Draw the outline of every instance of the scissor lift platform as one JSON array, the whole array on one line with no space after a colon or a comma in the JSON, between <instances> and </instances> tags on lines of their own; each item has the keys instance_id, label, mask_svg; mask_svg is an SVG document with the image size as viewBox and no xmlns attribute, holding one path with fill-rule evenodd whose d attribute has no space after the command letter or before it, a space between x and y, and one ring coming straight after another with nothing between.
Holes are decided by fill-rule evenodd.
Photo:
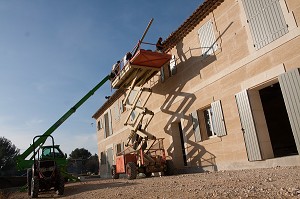
<instances>
[{"instance_id":1,"label":"scissor lift platform","mask_svg":"<svg viewBox=\"0 0 300 199\"><path fill-rule=\"evenodd\" d=\"M169 62L171 58L170 54L163 53L150 51L142 49L139 49L135 55L133 57L122 69L116 77L112 81L112 88L117 89L122 88L120 87L127 88L128 88L133 80L136 79L134 87L135 86L141 86L145 83L160 71L160 68L164 65Z\"/></svg>"}]
</instances>

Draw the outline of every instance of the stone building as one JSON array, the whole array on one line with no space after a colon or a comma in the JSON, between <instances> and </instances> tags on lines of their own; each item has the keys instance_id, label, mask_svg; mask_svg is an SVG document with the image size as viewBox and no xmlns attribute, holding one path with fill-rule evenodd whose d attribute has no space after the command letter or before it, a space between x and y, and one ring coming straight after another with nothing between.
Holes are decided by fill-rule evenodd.
<instances>
[{"instance_id":1,"label":"stone building","mask_svg":"<svg viewBox=\"0 0 300 199\"><path fill-rule=\"evenodd\" d=\"M191 172L207 170L223 170L295 165L300 165L300 55L300 0L205 0L163 43L165 52L173 56L171 61L163 66L145 85L153 91L145 106L155 114L146 130L155 136L164 138L164 144L168 158L172 159L176 167L184 172ZM124 124L129 111L122 105L127 89L118 89L93 116L97 123L98 150L100 159L100 170L101 176L108 176L110 166L114 163L114 155L123 149L130 131ZM141 96L139 103L143 103L145 96Z\"/></svg>"}]
</instances>

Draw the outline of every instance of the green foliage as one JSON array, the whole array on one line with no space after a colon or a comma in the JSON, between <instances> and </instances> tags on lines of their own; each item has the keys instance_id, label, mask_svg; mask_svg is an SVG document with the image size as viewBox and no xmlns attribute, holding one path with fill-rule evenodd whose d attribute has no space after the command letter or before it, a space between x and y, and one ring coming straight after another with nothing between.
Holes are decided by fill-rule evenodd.
<instances>
[{"instance_id":1,"label":"green foliage","mask_svg":"<svg viewBox=\"0 0 300 199\"><path fill-rule=\"evenodd\" d=\"M10 173L15 170L16 165L16 161L15 160L17 155L19 155L19 149L17 149L15 145L9 140L3 137L0 137L0 173L5 174Z\"/></svg>"},{"instance_id":2,"label":"green foliage","mask_svg":"<svg viewBox=\"0 0 300 199\"><path fill-rule=\"evenodd\" d=\"M77 148L70 153L72 154L69 154L68 163L68 167L74 171L78 173L91 173L98 174L99 166L99 159L97 154L93 155L87 150L83 148L79 149Z\"/></svg>"},{"instance_id":3,"label":"green foliage","mask_svg":"<svg viewBox=\"0 0 300 199\"><path fill-rule=\"evenodd\" d=\"M87 161L85 165L87 171L91 173L98 174L99 170L99 159L97 154L93 155L87 160Z\"/></svg>"},{"instance_id":4,"label":"green foliage","mask_svg":"<svg viewBox=\"0 0 300 199\"><path fill-rule=\"evenodd\" d=\"M69 154L70 158L73 159L81 159L85 160L91 157L91 153L86 149L82 148L80 149L76 148L75 150L70 153L72 154Z\"/></svg>"}]
</instances>

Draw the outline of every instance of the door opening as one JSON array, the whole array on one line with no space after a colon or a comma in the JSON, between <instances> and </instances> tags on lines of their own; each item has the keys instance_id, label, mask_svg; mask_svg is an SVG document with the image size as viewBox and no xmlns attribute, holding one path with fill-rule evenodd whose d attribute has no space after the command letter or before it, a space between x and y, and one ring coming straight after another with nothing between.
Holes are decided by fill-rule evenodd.
<instances>
[{"instance_id":1,"label":"door opening","mask_svg":"<svg viewBox=\"0 0 300 199\"><path fill-rule=\"evenodd\" d=\"M266 120L270 138L273 151L275 157L280 157L292 155L297 155L298 153L293 134L287 113L283 97L281 91L279 83L277 83L262 89L259 92Z\"/></svg>"}]
</instances>

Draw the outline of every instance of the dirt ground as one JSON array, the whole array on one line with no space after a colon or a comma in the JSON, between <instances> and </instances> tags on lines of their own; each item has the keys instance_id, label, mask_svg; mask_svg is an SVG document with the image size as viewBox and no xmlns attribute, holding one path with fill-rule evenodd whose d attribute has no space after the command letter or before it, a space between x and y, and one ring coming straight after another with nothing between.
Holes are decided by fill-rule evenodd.
<instances>
[{"instance_id":1,"label":"dirt ground","mask_svg":"<svg viewBox=\"0 0 300 199\"><path fill-rule=\"evenodd\" d=\"M66 184L64 196L58 196L53 192L41 193L38 198L65 198L80 199L105 198L109 199L118 198L134 199L139 198L165 199L176 198L184 199L191 198L300 198L300 167L276 167L276 168L233 171L225 171L191 174L186 174L170 176L143 178L133 180L121 179L114 180L112 179L90 179L82 182ZM0 194L0 199L5 198L14 198L18 199L29 198L26 192L11 191Z\"/></svg>"}]
</instances>

